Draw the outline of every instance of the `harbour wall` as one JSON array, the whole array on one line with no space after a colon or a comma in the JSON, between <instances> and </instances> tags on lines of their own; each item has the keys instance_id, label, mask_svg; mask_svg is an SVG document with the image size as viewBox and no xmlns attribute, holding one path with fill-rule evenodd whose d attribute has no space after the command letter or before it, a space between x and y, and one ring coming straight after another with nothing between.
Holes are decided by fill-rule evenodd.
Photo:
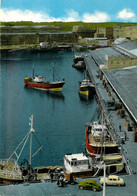
<instances>
[{"instance_id":1,"label":"harbour wall","mask_svg":"<svg viewBox=\"0 0 137 196\"><path fill-rule=\"evenodd\" d=\"M39 45L40 42L48 42L49 44L53 44L53 45L57 43L62 43L60 44L66 43L64 44L71 43L75 43L77 40L77 36L75 34L69 33L57 33L51 34L53 33L47 34L39 34L33 33L35 34L24 33L26 34L20 33L22 34L2 34L1 37L1 47L7 46L12 48L14 45L21 46L21 45L25 47L27 45L33 46L34 45Z\"/></svg>"},{"instance_id":2,"label":"harbour wall","mask_svg":"<svg viewBox=\"0 0 137 196\"><path fill-rule=\"evenodd\" d=\"M39 46L40 41L41 42L47 42L51 45L58 44L69 44L73 45L80 44L90 44L88 43L79 43L79 38L106 38L108 39L110 44L108 45L112 44L114 40L120 37L126 38L132 40L137 40L137 26L126 26L128 27L115 26L114 28L110 27L97 27L94 29L87 29L82 26L74 26L72 30L72 31L67 32L63 32L62 26L60 25L52 25L50 26L36 26L32 27L12 26L13 27L1 26L0 29L0 41L1 45L0 48L2 49L26 47L32 47ZM94 41L94 45L98 43Z\"/></svg>"}]
</instances>

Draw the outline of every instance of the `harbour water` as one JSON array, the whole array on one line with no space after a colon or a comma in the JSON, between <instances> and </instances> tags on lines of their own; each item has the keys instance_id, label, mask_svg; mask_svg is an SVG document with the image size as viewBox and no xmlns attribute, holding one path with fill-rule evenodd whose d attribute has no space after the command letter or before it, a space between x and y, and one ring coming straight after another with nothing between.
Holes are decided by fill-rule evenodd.
<instances>
[{"instance_id":1,"label":"harbour water","mask_svg":"<svg viewBox=\"0 0 137 196\"><path fill-rule=\"evenodd\" d=\"M30 129L29 118L33 113L34 117L34 127L36 135L44 149L33 159L33 167L55 165L63 165L63 158L66 153L77 153L85 151L85 144L84 137L85 123L97 119L97 106L95 98L87 101L81 100L78 93L78 81L82 80L84 76L84 73L73 68L72 68L74 52L67 51L49 52L39 53L41 52L22 51L8 52L2 51L0 73L1 74L0 81L0 154L0 158L8 158L22 139ZM61 80L64 78L66 82L63 88L62 93L57 95L46 92L33 89L24 88L24 77L32 76L32 71L34 69L36 74L41 75L46 77L46 80L51 81L53 80L53 69L54 67L55 80ZM29 146L24 149L21 159L29 159ZM33 151L34 153L37 147L37 141L33 138Z\"/></svg>"},{"instance_id":2,"label":"harbour water","mask_svg":"<svg viewBox=\"0 0 137 196\"><path fill-rule=\"evenodd\" d=\"M0 71L0 149L0 158L8 158L17 145L30 129L29 122L29 118L33 113L34 117L34 126L35 132L40 142L43 147L43 151L32 160L33 167L55 165L63 165L63 158L66 153L77 153L85 151L85 144L84 137L85 123L89 121L93 121L97 119L97 106L95 98L88 101L81 100L78 93L78 81L82 80L85 74L73 68L72 67L74 52L62 51L58 52L38 53L34 53L29 51L15 52L2 52ZM84 190L79 190L78 184L73 185L69 184L63 188L57 186L56 183L45 182L35 184L33 183L28 186L18 185L0 186L0 195L5 196L9 195L18 196L35 196L39 195L48 196L86 196L90 195L95 196L95 195L102 196L103 192L96 192ZM32 70L35 69L35 73L46 77L50 82L53 78L53 68L54 67L56 80L65 78L66 83L63 88L62 94L57 95L37 90L24 88L24 83L23 81L25 76L32 76ZM110 186L106 187L106 195L116 196L120 195L136 196L136 184L136 176L132 174L123 176L126 186L124 187L112 187ZM21 158L29 159L29 145L24 150ZM33 153L37 147L37 142L33 138ZM94 179L99 183L99 177ZM127 147L130 145L123 144ZM80 179L76 179L78 183ZM91 68L93 72L93 66Z\"/></svg>"}]
</instances>

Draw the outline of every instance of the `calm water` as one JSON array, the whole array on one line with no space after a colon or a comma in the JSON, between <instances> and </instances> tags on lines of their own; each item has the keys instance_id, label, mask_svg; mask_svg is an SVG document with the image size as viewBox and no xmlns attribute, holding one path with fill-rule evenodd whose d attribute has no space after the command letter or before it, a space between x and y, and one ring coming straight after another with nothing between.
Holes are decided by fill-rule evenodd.
<instances>
[{"instance_id":1,"label":"calm water","mask_svg":"<svg viewBox=\"0 0 137 196\"><path fill-rule=\"evenodd\" d=\"M87 121L96 120L97 116L97 107L95 98L89 101L84 101L79 98L78 89L78 81L82 80L84 76L84 73L74 69L72 67L74 52L50 52L44 53L22 52L19 51L10 53L6 52L2 52L0 85L0 158L5 158L9 157L19 143L29 130L30 129L29 122L29 118L33 113L34 117L34 128L36 131L36 135L43 147L43 151L36 156L33 160L33 166L63 165L63 158L66 153L75 153L84 152L85 148L84 134L85 124ZM62 94L57 96L46 92L37 90L24 88L24 76L32 76L32 69L35 68L35 73L46 77L47 80L52 81L53 77L53 68L54 66L56 80L65 78L66 82L63 88ZM28 159L29 151L28 145L23 152L22 159L24 158ZM36 139L34 137L33 142L33 153L38 146Z\"/></svg>"}]
</instances>

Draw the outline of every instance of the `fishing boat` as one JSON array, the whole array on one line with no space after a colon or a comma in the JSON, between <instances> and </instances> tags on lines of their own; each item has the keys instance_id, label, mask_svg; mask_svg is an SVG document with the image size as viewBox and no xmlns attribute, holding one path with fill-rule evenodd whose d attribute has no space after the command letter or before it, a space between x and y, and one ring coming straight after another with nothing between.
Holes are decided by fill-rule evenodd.
<instances>
[{"instance_id":1,"label":"fishing boat","mask_svg":"<svg viewBox=\"0 0 137 196\"><path fill-rule=\"evenodd\" d=\"M33 76L28 78L26 76L24 79L25 87L28 87L36 89L50 91L57 92L61 92L64 84L65 84L65 80L63 78L63 81L54 81L54 75L53 78L53 82L46 81L45 78L46 77L40 76L38 75L34 76L34 70L33 72Z\"/></svg>"},{"instance_id":2,"label":"fishing boat","mask_svg":"<svg viewBox=\"0 0 137 196\"><path fill-rule=\"evenodd\" d=\"M30 125L31 127L29 131L25 136L20 143L13 152L8 159L0 159L0 184L16 184L24 182L38 182L38 175L36 171L32 168L32 159L41 149L42 151L42 147L39 142L35 134L35 130L33 128L33 114L30 119ZM26 145L30 140L29 146L30 150L29 162L25 159L24 158L21 162L21 156ZM32 154L32 134L35 135L36 139L37 140L40 147Z\"/></svg>"},{"instance_id":3,"label":"fishing boat","mask_svg":"<svg viewBox=\"0 0 137 196\"><path fill-rule=\"evenodd\" d=\"M82 153L77 153L79 154L66 154L64 157L64 165L65 169L66 179L67 180L70 182L72 182L74 178L79 178L83 177L92 176L92 166L90 166L89 159L89 158Z\"/></svg>"},{"instance_id":4,"label":"fishing boat","mask_svg":"<svg viewBox=\"0 0 137 196\"><path fill-rule=\"evenodd\" d=\"M110 154L118 152L118 148L117 144L113 141L110 135L107 127L106 126L106 125L98 123L99 122L95 122L91 123L87 123L86 125L85 134L85 141L87 153L92 157L99 157L104 154Z\"/></svg>"},{"instance_id":5,"label":"fishing boat","mask_svg":"<svg viewBox=\"0 0 137 196\"><path fill-rule=\"evenodd\" d=\"M85 62L83 61L78 61L78 62L72 65L72 67L80 70L83 69L81 70L85 69L86 65L85 67Z\"/></svg>"},{"instance_id":6,"label":"fishing boat","mask_svg":"<svg viewBox=\"0 0 137 196\"><path fill-rule=\"evenodd\" d=\"M94 95L95 91L95 87L92 83L92 82L89 81L91 80L85 79L80 82L79 83L79 92L80 96L87 99L92 96Z\"/></svg>"},{"instance_id":7,"label":"fishing boat","mask_svg":"<svg viewBox=\"0 0 137 196\"><path fill-rule=\"evenodd\" d=\"M73 62L76 63L79 61L83 61L84 59L83 55L81 54L75 54L74 59L73 57Z\"/></svg>"},{"instance_id":8,"label":"fishing boat","mask_svg":"<svg viewBox=\"0 0 137 196\"><path fill-rule=\"evenodd\" d=\"M76 154L66 154L64 157L64 165L66 180L67 180L72 183L75 178L92 177L96 177L102 175L102 174L104 167L104 163L106 166L106 173L109 174L120 173L121 171L124 172L124 169L125 165L123 161L123 158L121 154L115 154L103 155L100 160L100 158L93 157L84 155L83 153L80 153Z\"/></svg>"}]
</instances>

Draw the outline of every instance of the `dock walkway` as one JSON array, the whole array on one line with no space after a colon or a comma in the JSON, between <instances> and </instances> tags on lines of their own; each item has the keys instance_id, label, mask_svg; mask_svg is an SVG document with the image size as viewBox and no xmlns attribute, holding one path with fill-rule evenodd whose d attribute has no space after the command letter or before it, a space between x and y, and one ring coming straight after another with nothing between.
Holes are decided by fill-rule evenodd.
<instances>
[{"instance_id":1,"label":"dock walkway","mask_svg":"<svg viewBox=\"0 0 137 196\"><path fill-rule=\"evenodd\" d=\"M119 116L116 110L112 111L114 110L109 111L104 107L107 114L109 118L109 120L113 128L114 133L116 138L116 140L119 144L122 153L127 165L127 171L130 175L126 175L122 178L129 179L131 180L129 181L127 180L126 186L124 190L126 189L124 196L128 195L128 196L132 195L136 196L137 194L134 190L136 190L137 192L137 187L135 183L136 181L137 183L137 158L136 154L137 148L137 143L133 141L133 133L135 126L137 114L137 98L136 100L137 94L137 87L136 89L137 83L137 67L135 66L133 67L114 70L104 71L105 75L111 84L112 90L112 91L115 95L115 98L120 98L125 109L125 115L129 120L133 129L133 131L127 131L126 127L125 126L125 119ZM105 62L105 55L118 56L122 56L124 55L119 52L118 52L112 48L106 48L104 49L100 49L92 51L90 51L86 54L84 58L86 63L86 67L90 78L93 82L97 90L98 95L101 102L102 106L105 106L103 102L104 102L107 96L109 97L107 92L102 83L102 80L99 79L99 65L106 63ZM121 137L125 138L125 133L126 135L125 143L121 143ZM118 194L114 193L110 195L123 195L123 190L122 192ZM132 190L129 194L129 189L133 189ZM114 93L113 90L116 91L117 94ZM119 126L121 126L121 130L119 130Z\"/></svg>"}]
</instances>

